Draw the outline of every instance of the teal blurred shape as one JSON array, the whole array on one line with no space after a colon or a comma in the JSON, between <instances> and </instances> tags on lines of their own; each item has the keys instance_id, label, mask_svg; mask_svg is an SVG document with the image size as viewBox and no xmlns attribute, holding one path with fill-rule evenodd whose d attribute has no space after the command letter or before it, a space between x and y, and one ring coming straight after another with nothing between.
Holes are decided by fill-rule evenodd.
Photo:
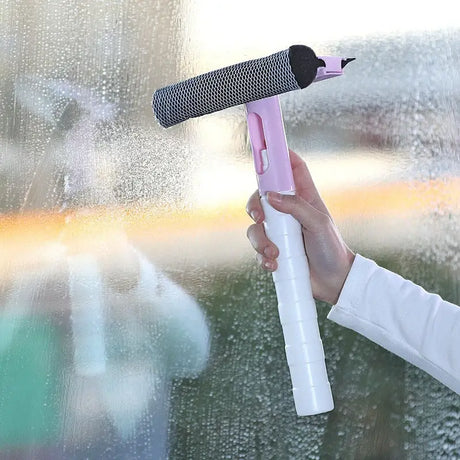
<instances>
[{"instance_id":1,"label":"teal blurred shape","mask_svg":"<svg viewBox=\"0 0 460 460\"><path fill-rule=\"evenodd\" d=\"M3 349L0 354L0 450L6 447L21 448L30 445L38 446L51 442L56 441L59 435L59 403L60 399L59 380L59 367L62 361L59 332L51 320L35 316L20 318L20 326L17 319L11 318L5 319L16 329L14 335L7 348Z\"/></svg>"}]
</instances>

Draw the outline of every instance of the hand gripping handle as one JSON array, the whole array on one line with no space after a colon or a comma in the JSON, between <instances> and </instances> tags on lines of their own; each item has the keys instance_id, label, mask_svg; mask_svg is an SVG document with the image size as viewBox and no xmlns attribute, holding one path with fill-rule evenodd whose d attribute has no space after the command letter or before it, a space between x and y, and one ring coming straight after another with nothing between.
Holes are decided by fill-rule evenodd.
<instances>
[{"instance_id":1,"label":"hand gripping handle","mask_svg":"<svg viewBox=\"0 0 460 460\"><path fill-rule=\"evenodd\" d=\"M279 315L283 330L287 358L292 382L295 405L297 414L301 416L318 414L332 410L334 406L326 369L324 352L318 326L315 302L312 295L309 268L305 252L300 224L290 215L282 213L271 207L264 195L262 202L265 215L265 228L267 236L279 248L278 267L273 276L278 302Z\"/></svg>"},{"instance_id":2,"label":"hand gripping handle","mask_svg":"<svg viewBox=\"0 0 460 460\"><path fill-rule=\"evenodd\" d=\"M278 96L247 103L248 123L251 144L265 218L264 224L267 236L279 248L278 268L273 274L279 307L279 313L285 341L287 358L290 370L297 415L312 415L333 410L333 401L325 364L324 354L317 321L316 306L312 294L309 269L304 247L301 226L292 216L277 211L268 204L265 193L272 191L291 194L295 193L295 189Z\"/></svg>"}]
</instances>

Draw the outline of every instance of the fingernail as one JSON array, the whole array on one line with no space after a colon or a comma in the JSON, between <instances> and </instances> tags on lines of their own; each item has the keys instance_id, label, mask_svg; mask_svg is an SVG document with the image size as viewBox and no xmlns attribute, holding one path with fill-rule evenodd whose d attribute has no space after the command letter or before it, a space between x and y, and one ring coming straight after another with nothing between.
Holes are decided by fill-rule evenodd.
<instances>
[{"instance_id":1,"label":"fingernail","mask_svg":"<svg viewBox=\"0 0 460 460\"><path fill-rule=\"evenodd\" d=\"M261 217L260 211L254 210L250 212L250 214L252 218L255 222L258 222Z\"/></svg>"},{"instance_id":2,"label":"fingernail","mask_svg":"<svg viewBox=\"0 0 460 460\"><path fill-rule=\"evenodd\" d=\"M269 201L276 204L280 204L282 200L282 195L276 192L268 192L267 195Z\"/></svg>"},{"instance_id":3,"label":"fingernail","mask_svg":"<svg viewBox=\"0 0 460 460\"><path fill-rule=\"evenodd\" d=\"M265 261L263 265L265 266L263 267L269 270L274 270L275 268L275 263L271 261Z\"/></svg>"}]
</instances>

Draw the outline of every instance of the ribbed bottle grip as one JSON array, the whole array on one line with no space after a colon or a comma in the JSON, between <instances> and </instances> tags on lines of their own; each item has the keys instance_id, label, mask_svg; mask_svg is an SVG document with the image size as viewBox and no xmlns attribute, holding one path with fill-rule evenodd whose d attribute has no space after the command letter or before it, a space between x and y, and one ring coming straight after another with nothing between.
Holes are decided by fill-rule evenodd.
<instances>
[{"instance_id":1,"label":"ribbed bottle grip","mask_svg":"<svg viewBox=\"0 0 460 460\"><path fill-rule=\"evenodd\" d=\"M265 196L261 200L265 215L264 223L267 236L279 248L278 269L272 274L277 295L279 312L286 348L286 354L290 372L293 389L293 393L297 414L301 416L317 414L332 410L334 406L330 385L328 379L323 348L318 326L315 302L312 293L308 263L305 253L301 228L300 224L290 215L275 210L267 201Z\"/></svg>"}]
</instances>

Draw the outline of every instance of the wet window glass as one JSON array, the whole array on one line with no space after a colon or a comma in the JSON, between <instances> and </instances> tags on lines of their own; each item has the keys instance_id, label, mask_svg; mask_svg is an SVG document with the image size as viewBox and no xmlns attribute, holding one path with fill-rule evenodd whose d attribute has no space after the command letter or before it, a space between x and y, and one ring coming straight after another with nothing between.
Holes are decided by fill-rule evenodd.
<instances>
[{"instance_id":1,"label":"wet window glass","mask_svg":"<svg viewBox=\"0 0 460 460\"><path fill-rule=\"evenodd\" d=\"M243 107L234 107L166 129L157 124L150 107L153 90L207 71L277 52L299 42L310 46L320 55L355 57L342 77L280 96L289 146L307 161L322 196L350 248L455 303L460 304L460 218L459 89L460 31L453 2L442 1L406 6L393 0L377 6L369 2L290 2L274 6L266 2L167 1L111 1L3 0L0 5L0 458L71 459L438 458L460 458L460 397L429 375L359 335L325 319L331 307L318 301L318 317L335 404L333 412L307 417L296 416L272 276L259 268L245 233L251 222L245 211L247 199L257 186Z\"/></svg>"}]
</instances>

